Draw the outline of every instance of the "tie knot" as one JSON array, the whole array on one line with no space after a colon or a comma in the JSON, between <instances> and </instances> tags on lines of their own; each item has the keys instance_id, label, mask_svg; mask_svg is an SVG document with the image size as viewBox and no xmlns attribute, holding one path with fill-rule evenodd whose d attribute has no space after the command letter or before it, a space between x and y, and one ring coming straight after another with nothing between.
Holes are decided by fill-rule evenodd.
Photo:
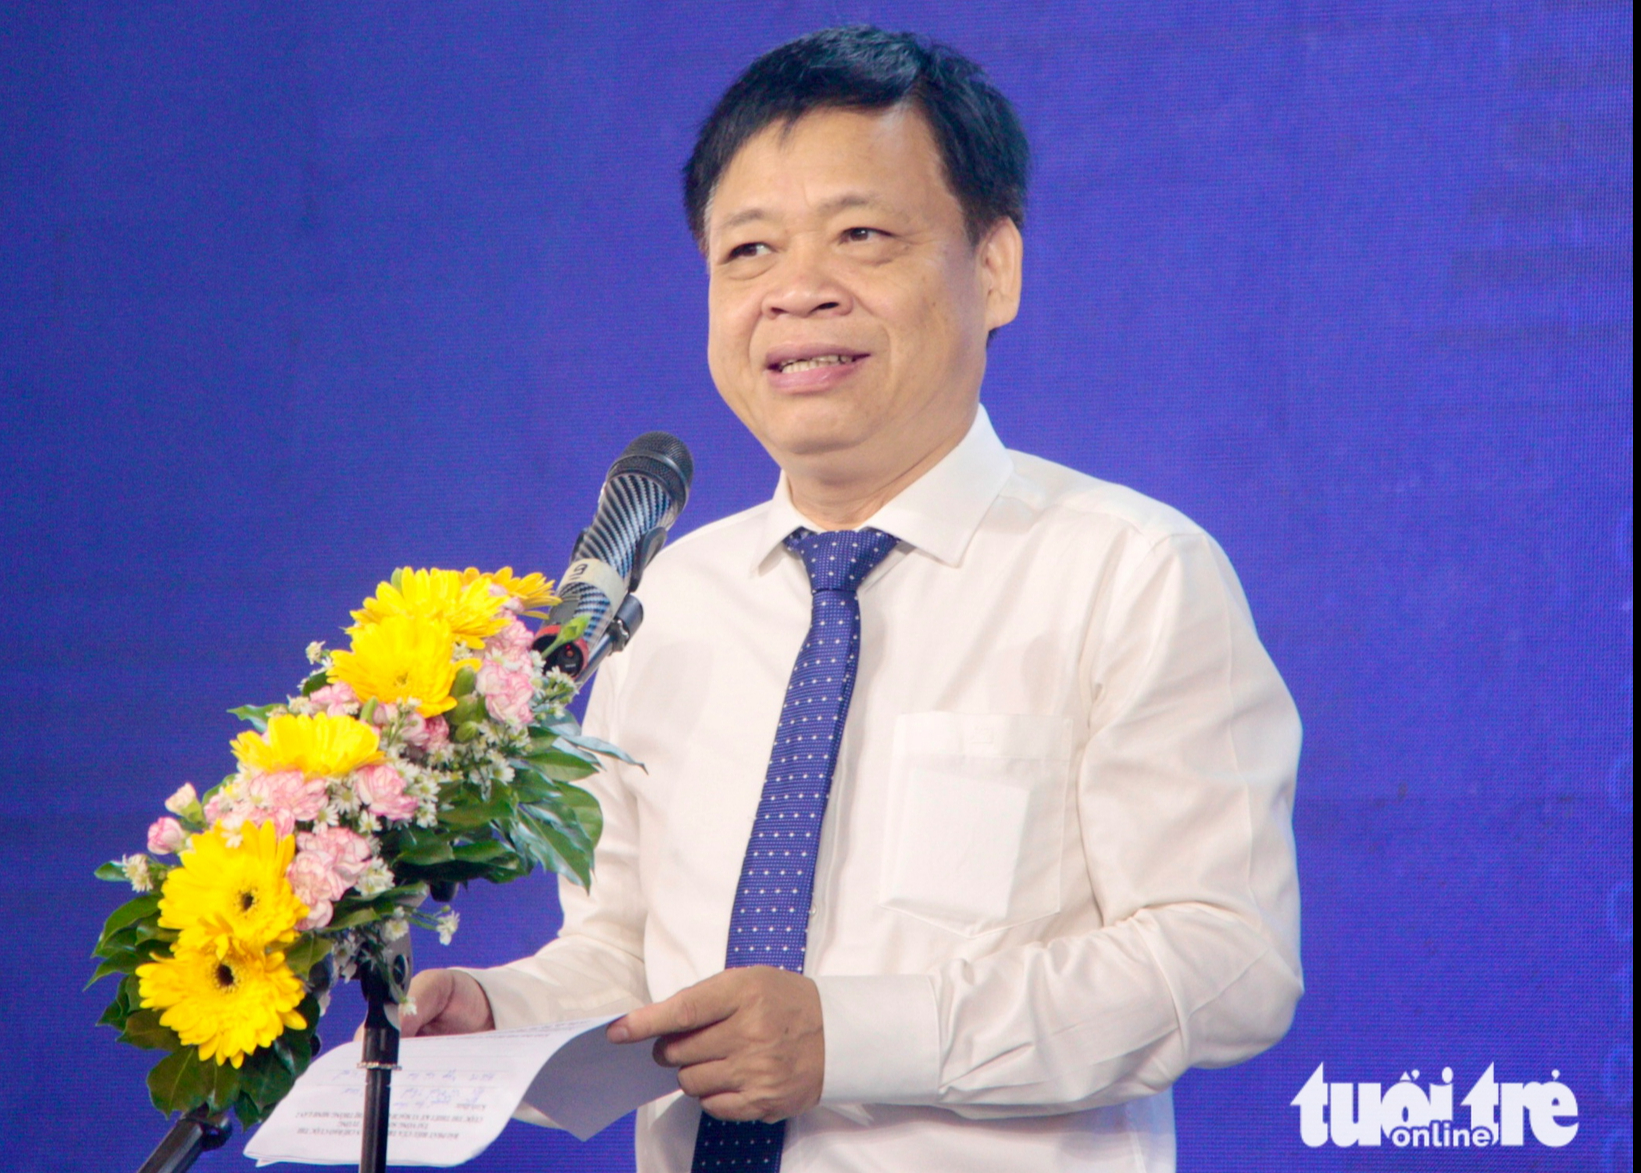
<instances>
[{"instance_id":1,"label":"tie knot","mask_svg":"<svg viewBox=\"0 0 1641 1173\"><path fill-rule=\"evenodd\" d=\"M871 528L855 531L830 531L818 533L800 527L785 539L786 546L800 554L806 566L813 592L828 591L854 592L869 574L897 545L897 539L890 534Z\"/></svg>"}]
</instances>

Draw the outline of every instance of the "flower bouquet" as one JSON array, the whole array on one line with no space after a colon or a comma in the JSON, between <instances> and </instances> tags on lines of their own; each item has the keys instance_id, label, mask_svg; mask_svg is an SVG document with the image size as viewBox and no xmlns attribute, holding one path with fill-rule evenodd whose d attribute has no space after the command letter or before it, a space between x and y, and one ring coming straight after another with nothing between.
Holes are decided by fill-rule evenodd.
<instances>
[{"instance_id":1,"label":"flower bouquet","mask_svg":"<svg viewBox=\"0 0 1641 1173\"><path fill-rule=\"evenodd\" d=\"M541 650L525 619L558 602L542 575L404 568L353 612L347 650L309 645L310 674L284 702L231 710L252 726L231 742L238 769L202 796L185 783L164 804L170 813L149 827L147 850L101 866L98 877L129 884L138 894L109 915L93 955L101 960L91 980L120 975L115 995L100 1021L119 1030L121 1042L165 1053L147 1077L151 1098L162 1112L233 1114L247 1127L264 1119L314 1057L317 1025L335 981L372 976L401 1000L406 971L389 963L412 924L436 930L446 944L459 920L448 904L457 886L473 880L512 881L540 866L588 885L602 821L597 800L574 783L600 768L600 755L628 759L615 747L584 735L566 708L579 687L573 678L543 665L557 645L579 638L581 623L571 623Z\"/></svg>"}]
</instances>

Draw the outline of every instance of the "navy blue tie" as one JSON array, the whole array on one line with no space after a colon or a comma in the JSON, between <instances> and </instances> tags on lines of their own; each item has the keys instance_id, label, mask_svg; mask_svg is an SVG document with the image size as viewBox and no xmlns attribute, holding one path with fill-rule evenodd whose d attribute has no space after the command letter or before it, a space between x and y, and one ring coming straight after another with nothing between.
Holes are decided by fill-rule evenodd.
<instances>
[{"instance_id":1,"label":"navy blue tie","mask_svg":"<svg viewBox=\"0 0 1641 1173\"><path fill-rule=\"evenodd\" d=\"M812 589L811 626L791 674L751 838L746 851L730 923L725 968L768 965L799 973L803 968L819 835L856 675L860 636L860 613L856 591L870 572L896 547L897 538L877 530L814 532L799 528L784 541L806 564ZM778 1173L786 1123L727 1122L702 1114L691 1173Z\"/></svg>"}]
</instances>

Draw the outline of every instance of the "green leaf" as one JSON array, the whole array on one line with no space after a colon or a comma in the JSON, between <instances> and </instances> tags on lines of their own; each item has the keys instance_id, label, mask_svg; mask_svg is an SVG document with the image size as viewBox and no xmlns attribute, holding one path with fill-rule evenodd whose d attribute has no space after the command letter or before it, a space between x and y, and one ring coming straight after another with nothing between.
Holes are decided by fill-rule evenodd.
<instances>
[{"instance_id":1,"label":"green leaf","mask_svg":"<svg viewBox=\"0 0 1641 1173\"><path fill-rule=\"evenodd\" d=\"M556 797L543 803L531 805L522 812L565 834L580 851L591 853L593 846L591 840L579 821L574 809Z\"/></svg>"},{"instance_id":2,"label":"green leaf","mask_svg":"<svg viewBox=\"0 0 1641 1173\"><path fill-rule=\"evenodd\" d=\"M459 699L467 696L473 692L476 686L477 674L471 667L462 667L457 671L450 689L450 695Z\"/></svg>"},{"instance_id":3,"label":"green leaf","mask_svg":"<svg viewBox=\"0 0 1641 1173\"><path fill-rule=\"evenodd\" d=\"M137 979L133 976L126 976L118 985L114 998L98 1020L98 1025L108 1025L123 1031L127 1018L138 1009Z\"/></svg>"},{"instance_id":4,"label":"green leaf","mask_svg":"<svg viewBox=\"0 0 1641 1173\"><path fill-rule=\"evenodd\" d=\"M135 930L136 940L139 944L145 941L156 940L168 943L176 941L179 936L178 930L161 927L156 918L152 920L145 919L135 922L130 928Z\"/></svg>"},{"instance_id":5,"label":"green leaf","mask_svg":"<svg viewBox=\"0 0 1641 1173\"><path fill-rule=\"evenodd\" d=\"M574 878L586 888L590 882L590 860L563 833L552 827L528 808L521 808L518 817L508 829L508 836L520 854L535 861L548 870Z\"/></svg>"},{"instance_id":6,"label":"green leaf","mask_svg":"<svg viewBox=\"0 0 1641 1173\"><path fill-rule=\"evenodd\" d=\"M381 919L374 907L367 905L361 907L356 906L345 913L339 910L326 927L331 931L356 927L374 922Z\"/></svg>"},{"instance_id":7,"label":"green leaf","mask_svg":"<svg viewBox=\"0 0 1641 1173\"><path fill-rule=\"evenodd\" d=\"M275 1040L272 1049L275 1055L294 1077L300 1076L306 1069L317 1051L317 1035L314 1029L321 1018L317 1000L310 996L297 1007L308 1026L305 1030L288 1029Z\"/></svg>"},{"instance_id":8,"label":"green leaf","mask_svg":"<svg viewBox=\"0 0 1641 1173\"><path fill-rule=\"evenodd\" d=\"M214 1061L201 1061L201 1066L204 1070L207 1102L213 1111L222 1111L231 1106L239 1094L241 1081L241 1071L228 1063L218 1063Z\"/></svg>"},{"instance_id":9,"label":"green leaf","mask_svg":"<svg viewBox=\"0 0 1641 1173\"><path fill-rule=\"evenodd\" d=\"M239 1095L243 1101L247 1099L259 1108L270 1109L288 1094L294 1084L296 1076L272 1047L260 1049L247 1058L240 1071Z\"/></svg>"},{"instance_id":10,"label":"green leaf","mask_svg":"<svg viewBox=\"0 0 1641 1173\"><path fill-rule=\"evenodd\" d=\"M427 901L429 891L427 884L419 882L411 884L397 886L371 898L371 903L377 910L385 915L391 913L395 907L417 908Z\"/></svg>"},{"instance_id":11,"label":"green leaf","mask_svg":"<svg viewBox=\"0 0 1641 1173\"><path fill-rule=\"evenodd\" d=\"M548 749L540 751L533 750L525 756L531 767L548 779L561 782L574 782L597 772L600 768L596 762L562 749Z\"/></svg>"},{"instance_id":12,"label":"green leaf","mask_svg":"<svg viewBox=\"0 0 1641 1173\"><path fill-rule=\"evenodd\" d=\"M109 882L126 883L127 879L124 869L120 861L116 860L102 864L95 870L94 875L97 879Z\"/></svg>"},{"instance_id":13,"label":"green leaf","mask_svg":"<svg viewBox=\"0 0 1641 1173\"><path fill-rule=\"evenodd\" d=\"M509 787L513 797L520 802L535 803L557 796L560 784L550 781L526 765L516 765L513 779Z\"/></svg>"},{"instance_id":14,"label":"green leaf","mask_svg":"<svg viewBox=\"0 0 1641 1173\"><path fill-rule=\"evenodd\" d=\"M323 961L331 953L332 941L307 932L301 936L286 950L286 963L297 976L306 982L312 969Z\"/></svg>"},{"instance_id":15,"label":"green leaf","mask_svg":"<svg viewBox=\"0 0 1641 1173\"><path fill-rule=\"evenodd\" d=\"M147 1082L152 1102L163 1113L189 1111L205 1102L208 1096L206 1073L199 1059L197 1048L189 1046L174 1052L163 1059L148 1073Z\"/></svg>"},{"instance_id":16,"label":"green leaf","mask_svg":"<svg viewBox=\"0 0 1641 1173\"><path fill-rule=\"evenodd\" d=\"M604 756L614 758L625 763L644 768L643 763L639 762L624 751L611 743L585 734L578 730L570 731L560 729L557 734L564 740L576 746Z\"/></svg>"},{"instance_id":17,"label":"green leaf","mask_svg":"<svg viewBox=\"0 0 1641 1173\"><path fill-rule=\"evenodd\" d=\"M596 797L584 789L569 784L560 788L560 799L573 810L576 822L584 830L588 840L588 850L594 848L601 837L603 825L601 807Z\"/></svg>"},{"instance_id":18,"label":"green leaf","mask_svg":"<svg viewBox=\"0 0 1641 1173\"><path fill-rule=\"evenodd\" d=\"M265 733L267 729L267 718L272 711L284 707L278 703L258 706L246 705L236 707L228 710L229 714L237 717L249 723L259 732Z\"/></svg>"},{"instance_id":19,"label":"green leaf","mask_svg":"<svg viewBox=\"0 0 1641 1173\"><path fill-rule=\"evenodd\" d=\"M239 1120L242 1126L248 1129L262 1122L272 1111L271 1107L265 1108L246 1095L242 1090L241 1094L235 1101L233 1107L234 1114Z\"/></svg>"},{"instance_id":20,"label":"green leaf","mask_svg":"<svg viewBox=\"0 0 1641 1173\"><path fill-rule=\"evenodd\" d=\"M159 893L150 893L135 897L115 909L105 921L99 937L99 945L108 940L120 930L158 912L160 897Z\"/></svg>"},{"instance_id":21,"label":"green leaf","mask_svg":"<svg viewBox=\"0 0 1641 1173\"><path fill-rule=\"evenodd\" d=\"M306 678L300 688L300 695L308 696L325 686L329 681L328 669L321 668Z\"/></svg>"},{"instance_id":22,"label":"green leaf","mask_svg":"<svg viewBox=\"0 0 1641 1173\"><path fill-rule=\"evenodd\" d=\"M471 863L489 863L507 855L512 854L505 845L495 839L487 839L476 842L458 845L453 848L453 854L456 860Z\"/></svg>"},{"instance_id":23,"label":"green leaf","mask_svg":"<svg viewBox=\"0 0 1641 1173\"><path fill-rule=\"evenodd\" d=\"M447 862L454 858L451 845L441 839L414 843L400 849L396 860L406 863L423 866Z\"/></svg>"},{"instance_id":24,"label":"green leaf","mask_svg":"<svg viewBox=\"0 0 1641 1173\"><path fill-rule=\"evenodd\" d=\"M117 954L100 962L83 989L88 990L103 978L115 973L131 974L141 962L134 952Z\"/></svg>"},{"instance_id":25,"label":"green leaf","mask_svg":"<svg viewBox=\"0 0 1641 1173\"><path fill-rule=\"evenodd\" d=\"M175 1031L161 1024L159 1012L152 1010L140 1009L131 1013L125 1023L119 1041L145 1049L158 1050L174 1050L182 1046Z\"/></svg>"},{"instance_id":26,"label":"green leaf","mask_svg":"<svg viewBox=\"0 0 1641 1173\"><path fill-rule=\"evenodd\" d=\"M560 831L552 827L543 827L542 832L558 853L573 875L584 889L590 888L591 878L591 862L589 854L585 854Z\"/></svg>"},{"instance_id":27,"label":"green leaf","mask_svg":"<svg viewBox=\"0 0 1641 1173\"><path fill-rule=\"evenodd\" d=\"M442 807L439 812L439 821L444 826L456 831L474 831L487 826L498 819L509 817L514 806L512 789L497 784L489 800L463 801Z\"/></svg>"}]
</instances>

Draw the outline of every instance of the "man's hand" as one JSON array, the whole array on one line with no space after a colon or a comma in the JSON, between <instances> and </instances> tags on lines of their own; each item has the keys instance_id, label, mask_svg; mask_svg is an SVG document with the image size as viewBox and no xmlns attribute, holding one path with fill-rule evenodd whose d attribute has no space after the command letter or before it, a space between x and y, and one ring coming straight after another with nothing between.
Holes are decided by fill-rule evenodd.
<instances>
[{"instance_id":1,"label":"man's hand","mask_svg":"<svg viewBox=\"0 0 1641 1173\"><path fill-rule=\"evenodd\" d=\"M467 973L445 969L434 969L415 974L408 990L409 1004L400 1008L400 1029L403 1037L463 1034L496 1029L491 1007L482 986Z\"/></svg>"},{"instance_id":2,"label":"man's hand","mask_svg":"<svg viewBox=\"0 0 1641 1173\"><path fill-rule=\"evenodd\" d=\"M654 1037L656 1062L677 1068L680 1088L700 1100L707 1113L724 1120L773 1122L798 1115L819 1103L824 1073L824 1044L820 995L811 979L776 968L760 966L728 970L611 1023L607 1033L612 1042L625 1043Z\"/></svg>"}]
</instances>

